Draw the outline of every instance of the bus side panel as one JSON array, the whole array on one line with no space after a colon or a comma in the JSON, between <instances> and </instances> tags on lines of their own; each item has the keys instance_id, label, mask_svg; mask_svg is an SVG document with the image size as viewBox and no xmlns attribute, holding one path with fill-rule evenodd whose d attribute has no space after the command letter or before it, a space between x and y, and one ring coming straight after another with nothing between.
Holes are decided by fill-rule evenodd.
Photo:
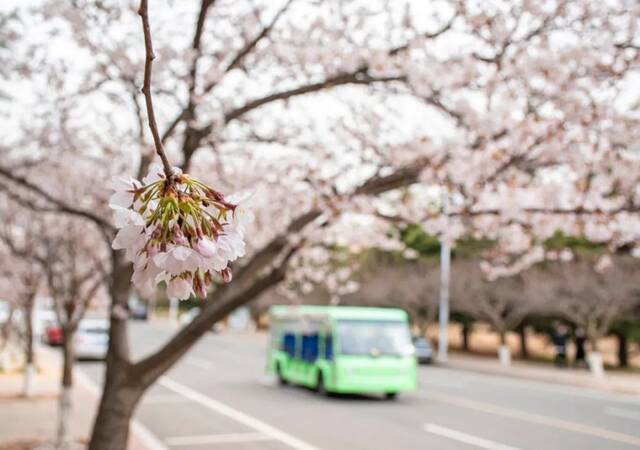
<instances>
[{"instance_id":1,"label":"bus side panel","mask_svg":"<svg viewBox=\"0 0 640 450\"><path fill-rule=\"evenodd\" d=\"M321 374L323 379L324 386L326 391L331 392L336 391L337 387L335 366L334 366L333 362L325 359L316 361L318 368L314 387L317 387L318 376Z\"/></svg>"}]
</instances>

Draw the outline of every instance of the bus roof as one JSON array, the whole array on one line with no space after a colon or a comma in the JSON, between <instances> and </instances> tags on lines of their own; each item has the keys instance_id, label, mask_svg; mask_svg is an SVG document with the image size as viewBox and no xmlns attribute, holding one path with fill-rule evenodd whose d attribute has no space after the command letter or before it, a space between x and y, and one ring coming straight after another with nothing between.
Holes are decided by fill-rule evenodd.
<instances>
[{"instance_id":1,"label":"bus roof","mask_svg":"<svg viewBox=\"0 0 640 450\"><path fill-rule=\"evenodd\" d=\"M407 314L404 310L397 308L369 307L347 306L330 306L308 305L275 305L270 308L271 315L276 316L323 316L334 319L355 320L407 320Z\"/></svg>"}]
</instances>

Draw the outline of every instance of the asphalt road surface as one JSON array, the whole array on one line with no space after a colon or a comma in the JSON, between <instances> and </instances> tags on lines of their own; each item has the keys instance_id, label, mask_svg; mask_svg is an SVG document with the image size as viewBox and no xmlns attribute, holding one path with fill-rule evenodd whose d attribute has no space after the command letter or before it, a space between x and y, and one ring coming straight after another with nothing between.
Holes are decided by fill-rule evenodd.
<instances>
[{"instance_id":1,"label":"asphalt road surface","mask_svg":"<svg viewBox=\"0 0 640 450\"><path fill-rule=\"evenodd\" d=\"M479 448L500 450L603 449L607 450L640 448L640 398L606 393L593 390L506 378L427 366L419 369L420 388L418 392L401 395L394 401L358 396L324 398L307 389L289 386L282 387L265 374L265 340L255 336L219 335L209 334L145 395L136 413L136 420L154 449L219 450L326 449L330 450L467 449ZM158 346L171 335L171 330L160 325L134 323L131 327L131 340L134 353L140 356ZM100 383L103 368L99 362L81 362L78 367L96 383Z\"/></svg>"}]
</instances>

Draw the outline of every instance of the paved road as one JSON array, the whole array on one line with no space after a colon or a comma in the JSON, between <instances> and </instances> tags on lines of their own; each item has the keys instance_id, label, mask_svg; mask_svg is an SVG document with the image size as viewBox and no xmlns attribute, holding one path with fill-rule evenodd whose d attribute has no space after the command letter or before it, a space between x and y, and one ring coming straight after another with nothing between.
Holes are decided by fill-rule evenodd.
<instances>
[{"instance_id":1,"label":"paved road","mask_svg":"<svg viewBox=\"0 0 640 450\"><path fill-rule=\"evenodd\" d=\"M281 387L264 374L265 358L264 341L256 337L209 334L144 397L135 418L157 438L157 449L216 450L298 449L360 450L435 449L441 450L482 448L499 450L570 449L623 449L640 448L640 399L584 389L456 371L435 367L420 367L420 391L400 397L392 402L372 397L322 398L303 388ZM130 332L135 354L142 355L162 343L172 333L159 325L133 324ZM81 370L99 383L103 367L98 363L80 363Z\"/></svg>"}]
</instances>

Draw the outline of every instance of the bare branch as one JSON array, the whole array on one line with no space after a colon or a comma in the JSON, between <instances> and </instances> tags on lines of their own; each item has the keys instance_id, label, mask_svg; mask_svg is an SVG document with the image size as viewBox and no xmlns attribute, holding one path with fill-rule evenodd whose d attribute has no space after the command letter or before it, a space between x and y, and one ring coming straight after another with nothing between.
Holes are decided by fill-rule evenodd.
<instances>
[{"instance_id":1,"label":"bare branch","mask_svg":"<svg viewBox=\"0 0 640 450\"><path fill-rule=\"evenodd\" d=\"M146 57L145 62L144 75L144 79L142 91L145 97L149 127L150 127L154 141L156 152L162 161L164 170L167 180L172 179L172 171L171 166L165 153L164 147L160 136L158 130L154 109L151 91L151 85L152 67L155 56L153 49L148 17L147 0L141 0L138 14L140 15L143 27Z\"/></svg>"},{"instance_id":2,"label":"bare branch","mask_svg":"<svg viewBox=\"0 0 640 450\"><path fill-rule=\"evenodd\" d=\"M288 8L292 4L293 0L289 0L276 14L270 23L267 24L255 38L248 42L246 44L238 53L235 57L225 69L225 73L229 72L239 66L247 55L254 49L257 44L269 34L279 19ZM206 85L204 91L205 93L210 91L213 86Z\"/></svg>"},{"instance_id":3,"label":"bare branch","mask_svg":"<svg viewBox=\"0 0 640 450\"><path fill-rule=\"evenodd\" d=\"M255 109L272 102L280 100L286 100L293 97L315 92L342 85L354 84L355 85L367 85L375 83L382 83L394 81L398 81L402 82L406 81L406 77L402 76L378 77L369 76L367 67L362 67L352 72L339 74L316 83L312 83L299 87L271 94L264 97L253 100L240 107L230 111L225 114L225 122L228 123ZM210 125L207 129L211 129Z\"/></svg>"},{"instance_id":4,"label":"bare branch","mask_svg":"<svg viewBox=\"0 0 640 450\"><path fill-rule=\"evenodd\" d=\"M25 178L21 176L13 174L12 171L0 166L0 175L13 182L21 186L46 201L56 206L56 212L59 212L82 217L92 221L100 227L106 233L115 231L115 228L108 222L90 211L76 208L65 202L53 196L40 187L32 183Z\"/></svg>"}]
</instances>

